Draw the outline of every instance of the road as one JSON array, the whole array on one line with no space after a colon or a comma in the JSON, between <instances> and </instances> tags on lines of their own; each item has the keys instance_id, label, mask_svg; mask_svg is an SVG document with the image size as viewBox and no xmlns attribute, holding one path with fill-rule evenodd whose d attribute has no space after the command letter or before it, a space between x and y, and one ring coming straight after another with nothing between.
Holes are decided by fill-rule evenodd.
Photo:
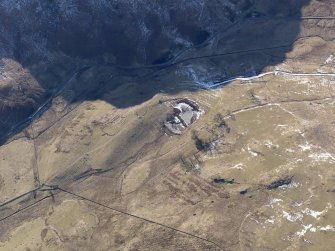
<instances>
[{"instance_id":1,"label":"road","mask_svg":"<svg viewBox=\"0 0 335 251\"><path fill-rule=\"evenodd\" d=\"M224 86L225 85L235 81L249 81L261 78L265 76L272 75L276 76L280 75L287 76L306 76L325 77L335 77L335 73L297 73L285 71L275 70L277 71L271 71L248 77L236 77L213 84L203 83L198 83L202 88L207 89L213 89Z\"/></svg>"}]
</instances>

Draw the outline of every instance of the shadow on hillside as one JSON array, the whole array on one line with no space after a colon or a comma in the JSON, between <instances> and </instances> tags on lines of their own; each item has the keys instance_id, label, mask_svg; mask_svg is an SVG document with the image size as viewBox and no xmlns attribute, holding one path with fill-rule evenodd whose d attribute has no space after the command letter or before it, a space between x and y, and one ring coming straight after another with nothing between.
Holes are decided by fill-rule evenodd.
<instances>
[{"instance_id":1,"label":"shadow on hillside","mask_svg":"<svg viewBox=\"0 0 335 251\"><path fill-rule=\"evenodd\" d=\"M72 58L82 58L85 63L85 67L79 68L69 66L68 72L76 73L72 84L69 88L76 96L63 95L65 99L71 103L89 100L102 99L119 108L124 108L140 104L148 100L161 91L171 94L175 94L185 90L196 90L197 83L205 84L218 82L234 76L251 76L260 72L266 67L279 64L285 60L286 53L290 51L300 32L301 18L301 9L308 4L310 0L279 0L275 1L243 1L241 16L237 16L230 10L222 9L232 25L225 24L215 33L192 24L193 19L187 17L187 10L170 10L171 22L185 39L197 46L187 51L188 46L175 42L173 38L162 35L164 30L157 15L148 14L145 19L151 31L144 48L138 48L136 35L131 39L126 35L128 31L133 32L131 25L120 21L117 28L109 26L103 19L98 17L94 22L81 17L82 22L77 28L67 22L63 27L56 22L50 22L48 28L36 26L47 34L45 42L49 51ZM45 76L49 76L53 70L49 67L36 69L36 63L45 61L42 54L34 57L28 56L27 51L32 50L26 40L32 31L28 30L16 30L0 8L0 21L9 27L14 35L12 58L28 69L38 83L47 93L42 101L56 93L55 85L51 84ZM35 117L28 119L36 110L37 105L23 112L12 110L1 112L0 135L2 144L8 139L11 131L17 131L28 126ZM113 64L105 60L98 63L91 58L102 58L107 54L115 59ZM53 73L55 83L62 81L55 69ZM209 17L213 23L217 18L219 10ZM50 10L49 17L56 15L50 6L45 6ZM120 10L118 19L122 20L125 18ZM11 94L0 89L2 96ZM185 82L195 83L192 85L178 85ZM94 29L89 32L87 28L93 25ZM64 62L63 68L71 64ZM183 51L183 55L176 57ZM129 84L123 89L125 83Z\"/></svg>"}]
</instances>

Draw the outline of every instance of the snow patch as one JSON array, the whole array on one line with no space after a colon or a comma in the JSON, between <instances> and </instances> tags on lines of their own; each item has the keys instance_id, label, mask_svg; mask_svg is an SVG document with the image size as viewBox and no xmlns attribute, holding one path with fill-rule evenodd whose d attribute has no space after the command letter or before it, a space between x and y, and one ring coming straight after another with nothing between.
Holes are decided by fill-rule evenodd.
<instances>
[{"instance_id":1,"label":"snow patch","mask_svg":"<svg viewBox=\"0 0 335 251\"><path fill-rule=\"evenodd\" d=\"M296 182L291 182L290 184L279 186L278 188L284 189L289 188L295 188L299 187L300 184Z\"/></svg>"},{"instance_id":2,"label":"snow patch","mask_svg":"<svg viewBox=\"0 0 335 251\"><path fill-rule=\"evenodd\" d=\"M268 224L274 224L275 223L275 219L274 216L272 216L263 223Z\"/></svg>"},{"instance_id":3,"label":"snow patch","mask_svg":"<svg viewBox=\"0 0 335 251\"><path fill-rule=\"evenodd\" d=\"M322 227L318 226L318 228L317 226L318 230L323 231L335 231L335 228L333 226L329 225L326 225L328 226Z\"/></svg>"},{"instance_id":4,"label":"snow patch","mask_svg":"<svg viewBox=\"0 0 335 251\"><path fill-rule=\"evenodd\" d=\"M254 157L259 156L257 155L259 154L254 151L248 146L248 148L247 149L250 154Z\"/></svg>"},{"instance_id":5,"label":"snow patch","mask_svg":"<svg viewBox=\"0 0 335 251\"><path fill-rule=\"evenodd\" d=\"M291 148L287 148L286 151L286 152L293 153L295 151Z\"/></svg>"},{"instance_id":6,"label":"snow patch","mask_svg":"<svg viewBox=\"0 0 335 251\"><path fill-rule=\"evenodd\" d=\"M324 63L327 64L331 63L333 61L334 57L333 55L330 55L325 61Z\"/></svg>"},{"instance_id":7,"label":"snow patch","mask_svg":"<svg viewBox=\"0 0 335 251\"><path fill-rule=\"evenodd\" d=\"M296 202L296 201L291 205L294 207L299 207L303 205L303 202Z\"/></svg>"},{"instance_id":8,"label":"snow patch","mask_svg":"<svg viewBox=\"0 0 335 251\"><path fill-rule=\"evenodd\" d=\"M303 214L299 212L297 213L291 213L284 211L283 212L283 217L289 221L292 222L301 221L303 218Z\"/></svg>"},{"instance_id":9,"label":"snow patch","mask_svg":"<svg viewBox=\"0 0 335 251\"><path fill-rule=\"evenodd\" d=\"M296 235L300 236L298 237L303 237L308 231L311 232L316 233L314 232L321 231L335 231L335 228L333 226L329 225L325 226L326 227L316 226L316 227L311 224L307 224L309 225L302 225L303 227L304 228L300 231L296 232Z\"/></svg>"},{"instance_id":10,"label":"snow patch","mask_svg":"<svg viewBox=\"0 0 335 251\"><path fill-rule=\"evenodd\" d=\"M239 163L235 165L230 168L233 169L244 170L243 166L244 168L244 164L240 163Z\"/></svg>"},{"instance_id":11,"label":"snow patch","mask_svg":"<svg viewBox=\"0 0 335 251\"><path fill-rule=\"evenodd\" d=\"M274 143L270 140L266 140L265 142L265 146L269 148L279 148L279 145L275 144L272 144Z\"/></svg>"},{"instance_id":12,"label":"snow patch","mask_svg":"<svg viewBox=\"0 0 335 251\"><path fill-rule=\"evenodd\" d=\"M274 208L274 206L277 206L281 204L279 203L284 201L282 199L274 198L272 200L271 198L269 205L268 206L272 208Z\"/></svg>"},{"instance_id":13,"label":"snow patch","mask_svg":"<svg viewBox=\"0 0 335 251\"><path fill-rule=\"evenodd\" d=\"M299 146L303 152L310 150L311 150L312 146L312 145L307 142L305 145L299 145Z\"/></svg>"},{"instance_id":14,"label":"snow patch","mask_svg":"<svg viewBox=\"0 0 335 251\"><path fill-rule=\"evenodd\" d=\"M302 230L297 232L296 234L301 237L305 235L307 232L308 231L312 228L312 224L308 224L310 225L303 225L303 229Z\"/></svg>"},{"instance_id":15,"label":"snow patch","mask_svg":"<svg viewBox=\"0 0 335 251\"><path fill-rule=\"evenodd\" d=\"M322 215L328 212L329 209L333 207L332 206L329 202L326 207L323 211L316 211L309 208L304 209L302 212L303 214L311 216L316 219L319 220L321 215Z\"/></svg>"},{"instance_id":16,"label":"snow patch","mask_svg":"<svg viewBox=\"0 0 335 251\"><path fill-rule=\"evenodd\" d=\"M333 155L327 152L323 152L325 153L314 153L309 155L308 157L309 157L316 161L326 161L330 159L331 160L335 160L335 158L332 156Z\"/></svg>"}]
</instances>

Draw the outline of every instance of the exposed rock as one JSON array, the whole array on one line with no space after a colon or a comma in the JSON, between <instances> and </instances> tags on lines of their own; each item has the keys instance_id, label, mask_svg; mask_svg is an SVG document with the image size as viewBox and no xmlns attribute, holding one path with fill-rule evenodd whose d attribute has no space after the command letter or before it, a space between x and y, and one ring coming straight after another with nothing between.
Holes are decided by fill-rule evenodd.
<instances>
[{"instance_id":1,"label":"exposed rock","mask_svg":"<svg viewBox=\"0 0 335 251\"><path fill-rule=\"evenodd\" d=\"M188 99L180 99L182 100L178 100L173 108L173 113L168 116L164 124L166 129L171 133L174 134L181 134L183 130L197 120L200 116L202 112L196 102L193 101Z\"/></svg>"},{"instance_id":2,"label":"exposed rock","mask_svg":"<svg viewBox=\"0 0 335 251\"><path fill-rule=\"evenodd\" d=\"M236 179L227 179L219 177L215 177L217 178L213 178L213 182L217 184L237 184L239 183L234 180Z\"/></svg>"},{"instance_id":3,"label":"exposed rock","mask_svg":"<svg viewBox=\"0 0 335 251\"><path fill-rule=\"evenodd\" d=\"M269 190L277 189L277 188L285 185L289 185L292 182L293 176L286 176L286 177L276 180L272 182L268 185L266 185L266 188Z\"/></svg>"},{"instance_id":4,"label":"exposed rock","mask_svg":"<svg viewBox=\"0 0 335 251\"><path fill-rule=\"evenodd\" d=\"M248 191L250 189L245 189L243 191L242 189L239 193L242 195L245 195Z\"/></svg>"}]
</instances>

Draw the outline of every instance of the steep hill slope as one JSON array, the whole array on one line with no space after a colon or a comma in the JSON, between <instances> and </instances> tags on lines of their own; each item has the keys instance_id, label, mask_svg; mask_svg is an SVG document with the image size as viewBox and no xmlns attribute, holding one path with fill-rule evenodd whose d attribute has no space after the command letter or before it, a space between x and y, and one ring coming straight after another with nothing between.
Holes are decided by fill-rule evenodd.
<instances>
[{"instance_id":1,"label":"steep hill slope","mask_svg":"<svg viewBox=\"0 0 335 251\"><path fill-rule=\"evenodd\" d=\"M236 1L23 1L5 0L0 3L2 28L0 100L0 122L2 138L0 149L0 250L267 250L332 250L334 245L335 220L334 208L335 174L334 121L335 73L334 69L335 5L332 1ZM186 100L197 107L197 119L192 118L176 136L164 128L165 120L178 122L183 105L177 105ZM184 107L184 115L190 111Z\"/></svg>"}]
</instances>

